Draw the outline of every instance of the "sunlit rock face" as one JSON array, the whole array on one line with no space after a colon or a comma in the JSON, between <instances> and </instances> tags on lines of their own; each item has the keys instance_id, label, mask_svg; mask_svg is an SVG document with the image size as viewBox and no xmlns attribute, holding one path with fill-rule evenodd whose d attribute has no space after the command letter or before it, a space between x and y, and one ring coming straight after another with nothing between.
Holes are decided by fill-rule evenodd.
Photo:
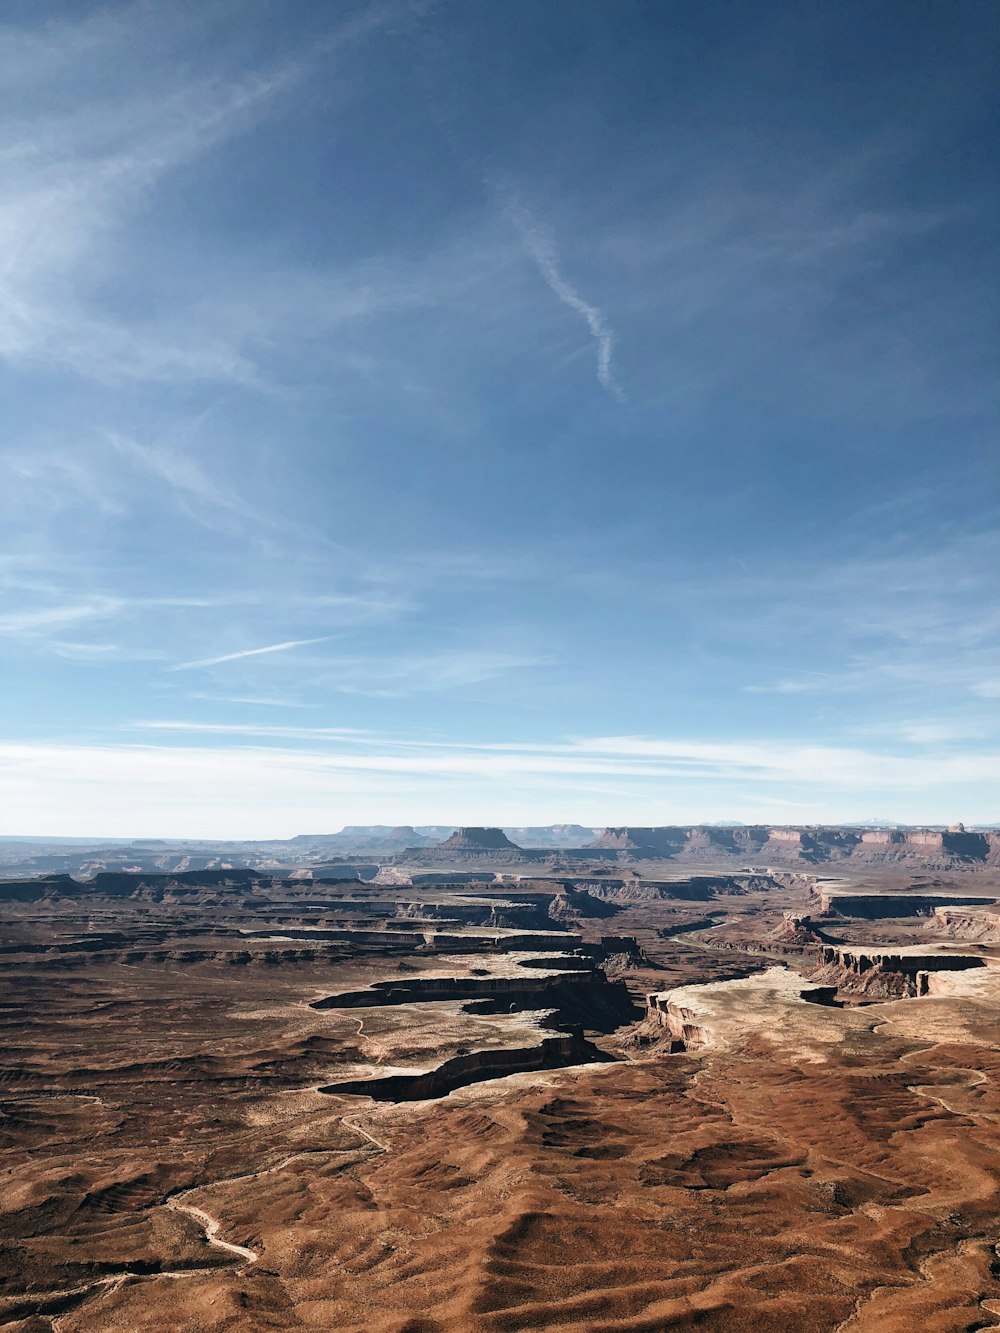
<instances>
[{"instance_id":1,"label":"sunlit rock face","mask_svg":"<svg viewBox=\"0 0 1000 1333\"><path fill-rule=\"evenodd\" d=\"M595 850L612 850L627 858L663 858L694 862L722 862L728 859L758 860L779 865L814 864L847 860L859 864L900 863L939 869L962 864L997 864L1000 860L1000 835L989 832L967 832L961 825L949 830L891 829L862 830L838 826L778 827L637 827L609 827L588 845Z\"/></svg>"}]
</instances>

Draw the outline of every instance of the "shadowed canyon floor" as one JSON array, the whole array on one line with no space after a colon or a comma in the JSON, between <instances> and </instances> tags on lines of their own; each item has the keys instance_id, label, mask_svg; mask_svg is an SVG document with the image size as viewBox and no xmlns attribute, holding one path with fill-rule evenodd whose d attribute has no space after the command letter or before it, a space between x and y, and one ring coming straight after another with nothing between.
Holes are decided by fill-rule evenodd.
<instances>
[{"instance_id":1,"label":"shadowed canyon floor","mask_svg":"<svg viewBox=\"0 0 1000 1333\"><path fill-rule=\"evenodd\" d=\"M28 1333L165 1330L569 1330L965 1330L1000 1327L1000 943L993 943L1000 875L992 870L919 880L898 869L832 882L793 872L604 878L582 866L578 880L500 879L452 886L216 878L209 884L143 881L113 897L87 886L2 905L0 1129L0 1325Z\"/></svg>"}]
</instances>

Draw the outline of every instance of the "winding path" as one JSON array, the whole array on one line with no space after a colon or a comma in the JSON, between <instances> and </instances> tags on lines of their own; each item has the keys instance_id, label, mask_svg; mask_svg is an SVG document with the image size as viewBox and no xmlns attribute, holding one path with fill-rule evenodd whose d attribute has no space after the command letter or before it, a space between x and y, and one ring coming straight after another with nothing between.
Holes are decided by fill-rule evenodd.
<instances>
[{"instance_id":1,"label":"winding path","mask_svg":"<svg viewBox=\"0 0 1000 1333\"><path fill-rule=\"evenodd\" d=\"M257 1252L247 1247L222 1240L218 1236L222 1223L203 1210L193 1205L183 1203L182 1199L199 1187L193 1189L167 1199L165 1206L170 1209L181 1212L191 1217L204 1228L207 1243L246 1260L248 1264L257 1262L260 1256Z\"/></svg>"},{"instance_id":2,"label":"winding path","mask_svg":"<svg viewBox=\"0 0 1000 1333\"><path fill-rule=\"evenodd\" d=\"M389 1146L378 1139L368 1131L345 1116L342 1118L341 1123L351 1129L360 1134L383 1153L389 1153L391 1150Z\"/></svg>"}]
</instances>

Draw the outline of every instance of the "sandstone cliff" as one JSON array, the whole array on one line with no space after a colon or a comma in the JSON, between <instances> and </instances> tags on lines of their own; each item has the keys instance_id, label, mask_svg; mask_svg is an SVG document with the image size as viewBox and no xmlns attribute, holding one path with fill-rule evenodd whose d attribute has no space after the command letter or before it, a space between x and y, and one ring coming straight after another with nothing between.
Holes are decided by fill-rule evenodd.
<instances>
[{"instance_id":1,"label":"sandstone cliff","mask_svg":"<svg viewBox=\"0 0 1000 1333\"><path fill-rule=\"evenodd\" d=\"M728 828L665 826L659 827L611 826L589 845L594 851L617 851L623 860L653 858L697 862L759 861L768 865L789 866L841 861L863 864L896 864L931 869L969 868L1000 865L1000 832L971 832L959 827L947 830L921 829L884 829L866 830L841 826L751 826Z\"/></svg>"}]
</instances>

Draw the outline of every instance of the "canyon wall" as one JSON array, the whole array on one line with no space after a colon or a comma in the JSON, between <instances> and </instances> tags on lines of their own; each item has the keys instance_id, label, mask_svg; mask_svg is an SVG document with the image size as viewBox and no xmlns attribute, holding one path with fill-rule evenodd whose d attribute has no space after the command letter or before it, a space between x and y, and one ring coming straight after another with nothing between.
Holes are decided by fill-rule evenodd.
<instances>
[{"instance_id":1,"label":"canyon wall","mask_svg":"<svg viewBox=\"0 0 1000 1333\"><path fill-rule=\"evenodd\" d=\"M729 828L665 826L659 827L626 826L607 828L589 847L598 852L616 851L625 858L665 858L697 862L724 861L735 858L779 865L811 864L844 860L860 864L895 864L932 869L1000 865L1000 833L994 831L970 832L960 827L949 831L921 829L862 829L838 826L778 827L752 826Z\"/></svg>"},{"instance_id":2,"label":"canyon wall","mask_svg":"<svg viewBox=\"0 0 1000 1333\"><path fill-rule=\"evenodd\" d=\"M525 1047L486 1049L451 1058L435 1068L421 1073L403 1073L374 1078L349 1080L319 1087L318 1092L333 1095L367 1096L379 1101L401 1102L440 1098L457 1089L474 1083L517 1073L557 1068L612 1059L585 1040L579 1030L543 1038L539 1044Z\"/></svg>"},{"instance_id":3,"label":"canyon wall","mask_svg":"<svg viewBox=\"0 0 1000 1333\"><path fill-rule=\"evenodd\" d=\"M994 906L996 901L993 897L944 893L885 893L817 888L812 891L819 900L821 912L866 919L894 918L909 916L932 916L938 908L989 908Z\"/></svg>"}]
</instances>

